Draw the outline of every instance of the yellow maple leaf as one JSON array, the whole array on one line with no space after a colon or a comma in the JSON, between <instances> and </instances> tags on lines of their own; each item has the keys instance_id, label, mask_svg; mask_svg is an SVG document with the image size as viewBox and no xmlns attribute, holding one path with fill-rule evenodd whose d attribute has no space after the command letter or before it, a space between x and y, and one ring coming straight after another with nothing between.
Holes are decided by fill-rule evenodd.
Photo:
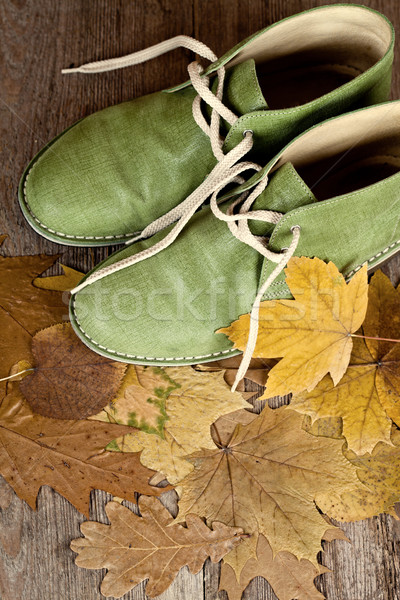
<instances>
[{"instance_id":1,"label":"yellow maple leaf","mask_svg":"<svg viewBox=\"0 0 400 600\"><path fill-rule=\"evenodd\" d=\"M367 314L359 334L370 337L364 338L354 338L353 348L348 368L340 382L335 386L329 376L325 377L312 392L295 394L291 402L291 407L310 416L312 420L328 417L341 417L343 422L343 434L350 449L359 454L371 452L379 441L390 443L391 425L393 420L400 426L400 344L386 339L400 339L400 289L395 290L386 276L378 271L372 278L369 287L369 300Z\"/></svg>"},{"instance_id":2,"label":"yellow maple leaf","mask_svg":"<svg viewBox=\"0 0 400 600\"><path fill-rule=\"evenodd\" d=\"M273 410L266 406L260 415L252 419L245 425L239 424L227 444L225 432L221 437L222 441L211 450L203 450L188 457L196 468L180 484L182 491L177 522L183 521L191 513L206 517L209 523L216 520L239 527L252 536L223 559L234 569L239 580L241 570L249 558L256 557L257 535L262 534L267 538L274 554L286 550L299 558L304 558L316 564L316 555L321 549L321 540L327 529L327 523L317 509L316 505L324 511L332 492L337 494L363 486L357 477L355 467L343 457L341 440L314 437L302 429L303 416L285 407Z\"/></svg>"},{"instance_id":3,"label":"yellow maple leaf","mask_svg":"<svg viewBox=\"0 0 400 600\"><path fill-rule=\"evenodd\" d=\"M222 372L208 373L195 372L191 367L173 367L160 370L170 383L164 403L165 417L160 434L137 430L116 440L110 449L118 449L124 452L141 452L141 461L143 465L155 465L155 469L165 475L170 483L176 484L193 469L191 463L185 460L184 456L202 448L210 448L215 447L210 432L211 424L224 414L249 406L239 393L232 393L227 386Z\"/></svg>"},{"instance_id":4,"label":"yellow maple leaf","mask_svg":"<svg viewBox=\"0 0 400 600\"><path fill-rule=\"evenodd\" d=\"M358 478L372 491L368 495L360 490L359 501L355 503L352 511L346 510L346 520L357 520L364 518L363 514L368 514L364 507L371 506L370 514L377 515L383 512L396 516L394 509L394 504L400 501L400 431L393 429L389 445L381 442L376 446L372 453L359 456L349 450L345 451L345 456L357 469ZM341 500L343 504L344 495Z\"/></svg>"},{"instance_id":5,"label":"yellow maple leaf","mask_svg":"<svg viewBox=\"0 0 400 600\"><path fill-rule=\"evenodd\" d=\"M400 499L400 431L393 428L389 443L379 442L371 453L366 453L361 456L344 447L344 456L357 470L357 475L363 486L348 489L338 495L334 491L326 500L324 508L332 518L342 522L356 521L386 513L398 518L393 507ZM339 430L336 419L319 419L311 425L309 417L306 416L305 429L316 436L324 436L339 437Z\"/></svg>"},{"instance_id":6,"label":"yellow maple leaf","mask_svg":"<svg viewBox=\"0 0 400 600\"><path fill-rule=\"evenodd\" d=\"M282 357L278 364L271 369L263 398L269 398L273 396L313 389L328 372L336 385L340 381L348 365L353 345L351 334L358 330L364 319L367 306L367 266L360 269L348 284L335 265L331 262L327 264L318 258L293 257L285 270L287 284L295 300L277 300L262 302L260 310L258 339L253 356L265 358ZM229 326L218 331L226 334L238 349L245 350L249 329L250 315L243 315Z\"/></svg>"}]
</instances>

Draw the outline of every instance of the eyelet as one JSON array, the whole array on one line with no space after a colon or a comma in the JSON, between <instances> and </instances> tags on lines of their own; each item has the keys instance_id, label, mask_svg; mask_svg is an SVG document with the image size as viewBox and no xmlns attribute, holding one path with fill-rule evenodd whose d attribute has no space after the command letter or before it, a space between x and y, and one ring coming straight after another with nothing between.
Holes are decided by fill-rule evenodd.
<instances>
[{"instance_id":1,"label":"eyelet","mask_svg":"<svg viewBox=\"0 0 400 600\"><path fill-rule=\"evenodd\" d=\"M254 134L253 130L249 129L247 129L243 131L243 137L246 137L246 134L249 133L253 136Z\"/></svg>"},{"instance_id":2,"label":"eyelet","mask_svg":"<svg viewBox=\"0 0 400 600\"><path fill-rule=\"evenodd\" d=\"M300 231L301 231L301 226L299 225L293 225L290 229L291 232L293 233L294 230L297 229Z\"/></svg>"}]
</instances>

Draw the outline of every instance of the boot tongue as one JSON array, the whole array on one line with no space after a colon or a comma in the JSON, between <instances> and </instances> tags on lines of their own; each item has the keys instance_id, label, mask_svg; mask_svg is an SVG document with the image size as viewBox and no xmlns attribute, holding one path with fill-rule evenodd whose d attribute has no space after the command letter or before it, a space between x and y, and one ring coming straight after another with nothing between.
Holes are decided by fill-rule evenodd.
<instances>
[{"instance_id":1,"label":"boot tongue","mask_svg":"<svg viewBox=\"0 0 400 600\"><path fill-rule=\"evenodd\" d=\"M241 116L247 113L260 110L267 110L268 106L263 96L257 77L254 59L250 59L246 61L228 69L225 76L223 102L228 107L239 116ZM217 79L216 77L212 86L212 91L216 93Z\"/></svg>"},{"instance_id":2,"label":"boot tongue","mask_svg":"<svg viewBox=\"0 0 400 600\"><path fill-rule=\"evenodd\" d=\"M253 204L250 210L271 210L279 212L286 213L298 207L317 202L317 199L309 188L301 178L291 163L286 163L271 175L267 186ZM260 221L249 221L249 228L254 235L269 236L276 225Z\"/></svg>"}]
</instances>

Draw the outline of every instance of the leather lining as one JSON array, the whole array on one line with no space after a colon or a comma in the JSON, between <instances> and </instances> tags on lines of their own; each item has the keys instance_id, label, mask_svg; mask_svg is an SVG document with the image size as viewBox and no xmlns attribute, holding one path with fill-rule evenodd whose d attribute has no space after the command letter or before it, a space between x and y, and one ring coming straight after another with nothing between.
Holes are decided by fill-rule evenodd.
<instances>
[{"instance_id":1,"label":"leather lining","mask_svg":"<svg viewBox=\"0 0 400 600\"><path fill-rule=\"evenodd\" d=\"M356 112L350 113L338 119L331 120L313 128L294 141L284 150L275 166L274 170L286 162L292 163L300 175L313 191L319 200L327 199L366 187L400 172L400 103L387 103Z\"/></svg>"},{"instance_id":2,"label":"leather lining","mask_svg":"<svg viewBox=\"0 0 400 600\"><path fill-rule=\"evenodd\" d=\"M270 109L278 109L303 104L330 92L366 71L379 61L389 49L392 41L392 33L389 23L377 13L365 8L354 6L341 6L339 7L325 7L289 18L269 28L242 49L227 66L232 66L251 58L255 59L260 84Z\"/></svg>"},{"instance_id":3,"label":"leather lining","mask_svg":"<svg viewBox=\"0 0 400 600\"><path fill-rule=\"evenodd\" d=\"M357 6L345 6L341 5L332 7L327 6L298 15L294 18L288 18L271 27L243 48L228 65L232 66L253 57L257 64L290 56L296 53L323 51L333 47L345 57L351 53L358 64L354 65L364 70L382 58L391 44L392 32L389 24L380 14L366 8Z\"/></svg>"}]
</instances>

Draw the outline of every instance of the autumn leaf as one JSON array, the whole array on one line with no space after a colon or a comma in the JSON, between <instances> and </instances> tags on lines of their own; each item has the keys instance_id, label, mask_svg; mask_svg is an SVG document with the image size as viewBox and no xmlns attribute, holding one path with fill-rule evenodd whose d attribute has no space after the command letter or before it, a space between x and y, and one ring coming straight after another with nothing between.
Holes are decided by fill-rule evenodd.
<instances>
[{"instance_id":1,"label":"autumn leaf","mask_svg":"<svg viewBox=\"0 0 400 600\"><path fill-rule=\"evenodd\" d=\"M316 504L324 512L326 502L333 490L340 495L341 491L362 486L356 475L355 468L342 456L342 441L315 437L302 430L303 416L285 407L273 410L266 406L262 412L247 425L238 425L228 443L222 443L212 449L198 452L189 457L195 468L180 484L182 491L177 521L183 521L187 514L194 513L206 517L208 522L217 520L233 526L239 526L252 536L226 557L224 561L231 565L239 578L241 570L249 558L255 557L258 534L263 534L268 540L274 554L281 551L289 551L299 559L304 558L316 564L316 555L321 549L321 539L327 528L326 522L316 508Z\"/></svg>"},{"instance_id":2,"label":"autumn leaf","mask_svg":"<svg viewBox=\"0 0 400 600\"><path fill-rule=\"evenodd\" d=\"M305 430L313 435L320 437L327 437L335 439L343 439L342 429L342 419L333 417L327 418L323 418L312 421L310 417L304 416L303 427Z\"/></svg>"},{"instance_id":3,"label":"autumn leaf","mask_svg":"<svg viewBox=\"0 0 400 600\"><path fill-rule=\"evenodd\" d=\"M304 394L296 394L291 401L291 407L301 413L309 415L313 420L325 417L341 417L343 422L343 433L350 448L360 454L371 451L380 440L389 441L390 437L391 422L379 401L375 383L375 368L372 364L372 359L363 340L355 339L352 356L348 370L335 388L329 376L325 377L312 392Z\"/></svg>"},{"instance_id":4,"label":"autumn leaf","mask_svg":"<svg viewBox=\"0 0 400 600\"><path fill-rule=\"evenodd\" d=\"M250 558L245 565L241 573L239 582L236 578L234 570L223 560L221 571L219 590L226 590L230 600L241 600L242 594L253 578L260 576L269 582L279 600L323 600L324 596L314 587L313 580L318 576L330 570L322 565L316 565L304 559L299 560L292 554L288 552L280 552L273 556L272 550L266 538L260 534L257 546L257 558ZM322 538L326 541L336 540L349 541L341 529L334 527L327 530ZM327 526L332 525L326 517Z\"/></svg>"},{"instance_id":5,"label":"autumn leaf","mask_svg":"<svg viewBox=\"0 0 400 600\"><path fill-rule=\"evenodd\" d=\"M29 374L32 370L31 363L25 360L20 360L12 366L9 372L9 378L13 383L21 380Z\"/></svg>"},{"instance_id":6,"label":"autumn leaf","mask_svg":"<svg viewBox=\"0 0 400 600\"><path fill-rule=\"evenodd\" d=\"M152 598L164 592L170 585L181 568L186 565L194 575L199 572L208 556L216 563L236 545L240 543L242 530L238 528L232 528L220 523L214 523L211 531L197 515L187 515L187 527L174 524L171 515L157 499L142 497L139 500L141 518L125 507L115 502L111 502L106 505L106 512L111 524L107 525L94 522L86 522L81 525L81 530L85 537L76 539L71 542L71 549L78 554L75 564L88 569L96 569L107 568L108 572L101 585L101 592L106 596L121 597L136 585L147 579L146 595Z\"/></svg>"},{"instance_id":7,"label":"autumn leaf","mask_svg":"<svg viewBox=\"0 0 400 600\"><path fill-rule=\"evenodd\" d=\"M331 517L339 521L355 521L386 513L396 516L394 508L395 503L400 501L400 431L393 428L390 443L379 442L372 452L360 456L345 447L344 456L357 470L357 475L363 486L348 490L338 495L333 492L327 502L325 508ZM319 419L312 424L305 422L306 428L314 435L338 435L339 431L334 419Z\"/></svg>"},{"instance_id":8,"label":"autumn leaf","mask_svg":"<svg viewBox=\"0 0 400 600\"><path fill-rule=\"evenodd\" d=\"M201 448L214 448L210 432L210 425L223 414L248 406L239 393L232 393L225 384L222 373L198 373L190 367L173 367L164 369L166 394L165 407L166 418L161 435L149 434L143 431L135 431L114 442L122 452L141 452L141 463L163 473L171 484L176 484L192 470L192 465L182 457Z\"/></svg>"},{"instance_id":9,"label":"autumn leaf","mask_svg":"<svg viewBox=\"0 0 400 600\"><path fill-rule=\"evenodd\" d=\"M295 395L291 402L292 408L310 416L313 420L325 417L341 417L343 422L343 434L351 450L358 454L363 454L372 451L379 441L390 443L391 419L400 425L400 344L377 339L355 338L349 366L341 381L335 387L329 376L325 377L312 392ZM369 287L369 300L367 314L359 334L376 338L400 339L400 289L395 290L387 277L378 271L372 278Z\"/></svg>"},{"instance_id":10,"label":"autumn leaf","mask_svg":"<svg viewBox=\"0 0 400 600\"><path fill-rule=\"evenodd\" d=\"M135 491L146 494L158 495L166 489L153 487L148 484L149 479L154 473L141 465L138 454L126 456L120 453L105 452L104 448L111 439L128 430L127 427L85 420L73 421L50 419L33 413L20 394L17 384L12 384L10 392L5 398L0 406L0 472L20 497L35 509L37 493L42 485L48 485L64 496L81 512L88 515L89 511L89 495L91 490L98 488L135 502Z\"/></svg>"},{"instance_id":11,"label":"autumn leaf","mask_svg":"<svg viewBox=\"0 0 400 600\"><path fill-rule=\"evenodd\" d=\"M223 447L228 445L231 438L237 425L249 425L252 421L258 417L258 414L246 409L239 409L239 410L223 415L212 425L211 430L212 439L217 447Z\"/></svg>"},{"instance_id":12,"label":"autumn leaf","mask_svg":"<svg viewBox=\"0 0 400 600\"><path fill-rule=\"evenodd\" d=\"M345 451L345 456L357 469L357 474L359 478L372 493L367 494L360 490L358 495L359 501L355 502L351 511L348 506L344 512L345 520L356 520L384 513L388 513L396 517L394 506L400 499L400 431L393 429L390 444L379 442L372 453L359 456L349 450ZM347 495L342 495L341 501L342 506Z\"/></svg>"},{"instance_id":13,"label":"autumn leaf","mask_svg":"<svg viewBox=\"0 0 400 600\"><path fill-rule=\"evenodd\" d=\"M344 453L346 457L357 469L357 474L360 479L368 488L372 490L375 496L382 499L384 507L380 512L386 512L393 507L395 503L400 501L400 430L393 429L390 444L383 443L379 443L371 454L366 454L362 456L358 456L349 450ZM390 511L393 515L395 511Z\"/></svg>"},{"instance_id":14,"label":"autumn leaf","mask_svg":"<svg viewBox=\"0 0 400 600\"><path fill-rule=\"evenodd\" d=\"M180 386L170 379L165 370L158 367L148 367L129 365L120 387L115 398L98 414L90 418L107 422L113 422L132 426L148 433L155 433L162 436L165 422L167 418L165 407L166 399L173 389Z\"/></svg>"},{"instance_id":15,"label":"autumn leaf","mask_svg":"<svg viewBox=\"0 0 400 600\"><path fill-rule=\"evenodd\" d=\"M32 335L39 329L46 327L50 323L62 321L64 315L68 314L67 306L63 303L59 294L39 290L32 285L32 280L38 275L53 265L59 256L36 255L38 256L6 257L0 256L0 286L1 312L10 314L21 327Z\"/></svg>"},{"instance_id":16,"label":"autumn leaf","mask_svg":"<svg viewBox=\"0 0 400 600\"><path fill-rule=\"evenodd\" d=\"M60 263L61 266L64 273L62 275L45 277L38 277L33 280L33 285L38 288L48 290L63 292L69 291L78 285L84 275L84 274L72 268Z\"/></svg>"},{"instance_id":17,"label":"autumn leaf","mask_svg":"<svg viewBox=\"0 0 400 600\"><path fill-rule=\"evenodd\" d=\"M8 257L0 257L0 327L1 331L0 342L0 378L7 377L12 366L20 360L32 361L31 350L31 343L32 337L38 330L62 321L68 317L68 308L59 293L38 289L32 285L32 280L38 275L52 266L58 257L52 256L40 255L36 256ZM0 382L1 399L5 393L5 382Z\"/></svg>"},{"instance_id":18,"label":"autumn leaf","mask_svg":"<svg viewBox=\"0 0 400 600\"><path fill-rule=\"evenodd\" d=\"M295 300L280 300L266 301L261 303L259 329L257 342L253 356L265 358L283 357L276 366L271 369L263 398L311 390L329 372L335 385L342 379L348 365L353 345L351 334L358 330L364 319L367 306L367 270L366 266L359 270L347 285L343 276L332 262L327 264L318 258L293 257L285 270L287 284ZM238 349L243 351L246 347L249 329L249 315L243 315L228 327L218 331L226 334Z\"/></svg>"},{"instance_id":19,"label":"autumn leaf","mask_svg":"<svg viewBox=\"0 0 400 600\"><path fill-rule=\"evenodd\" d=\"M322 600L326 597L318 591L312 582L317 576L330 570L322 565L317 566L304 559L298 560L294 555L287 552L279 552L274 558L270 545L264 536L260 535L258 540L257 551L257 558L251 558L245 565L241 573L239 582L237 581L234 570L226 563L222 563L219 590L226 590L229 600L241 600L242 594L252 579L258 576L264 577L270 584L279 600Z\"/></svg>"},{"instance_id":20,"label":"autumn leaf","mask_svg":"<svg viewBox=\"0 0 400 600\"><path fill-rule=\"evenodd\" d=\"M20 389L34 411L44 416L61 419L84 418L99 411L117 391L126 369L126 364L113 361L94 352L84 345L74 333L70 324L55 325L39 332L34 336L32 344L33 364L33 372L23 379L20 385Z\"/></svg>"}]
</instances>

